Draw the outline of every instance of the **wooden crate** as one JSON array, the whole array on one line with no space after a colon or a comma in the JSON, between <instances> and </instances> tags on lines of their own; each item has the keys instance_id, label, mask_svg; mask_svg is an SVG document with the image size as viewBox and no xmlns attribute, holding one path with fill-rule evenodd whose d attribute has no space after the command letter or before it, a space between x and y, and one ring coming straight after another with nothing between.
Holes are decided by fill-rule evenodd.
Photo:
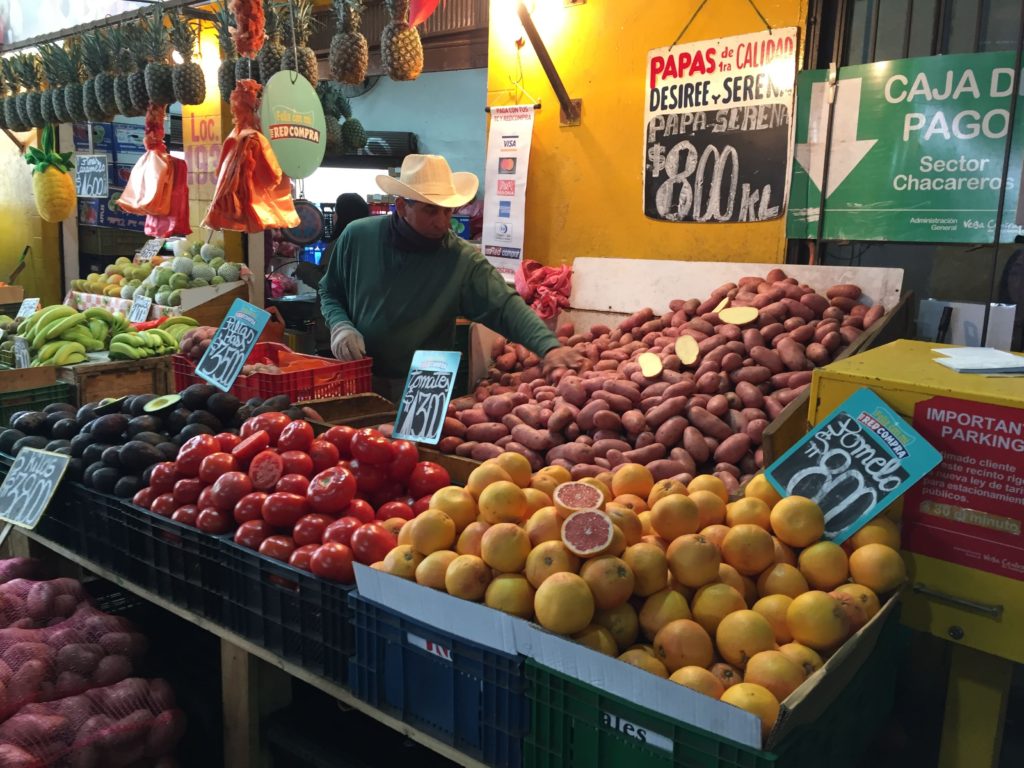
<instances>
[{"instance_id":1,"label":"wooden crate","mask_svg":"<svg viewBox=\"0 0 1024 768\"><path fill-rule=\"evenodd\" d=\"M77 391L76 404L80 405L110 397L140 394L166 394L175 391L170 356L161 356L139 360L87 363L57 368L57 379L75 386Z\"/></svg>"},{"instance_id":2,"label":"wooden crate","mask_svg":"<svg viewBox=\"0 0 1024 768\"><path fill-rule=\"evenodd\" d=\"M202 326L209 326L216 327L220 325L234 300L238 298L248 301L249 295L248 288L244 284L235 289L220 295L204 303L191 307L188 310L184 310L180 313L193 318Z\"/></svg>"},{"instance_id":3,"label":"wooden crate","mask_svg":"<svg viewBox=\"0 0 1024 768\"><path fill-rule=\"evenodd\" d=\"M56 369L52 367L39 367L19 369L13 368L0 370L0 393L26 390L53 385L57 379L56 374Z\"/></svg>"}]
</instances>

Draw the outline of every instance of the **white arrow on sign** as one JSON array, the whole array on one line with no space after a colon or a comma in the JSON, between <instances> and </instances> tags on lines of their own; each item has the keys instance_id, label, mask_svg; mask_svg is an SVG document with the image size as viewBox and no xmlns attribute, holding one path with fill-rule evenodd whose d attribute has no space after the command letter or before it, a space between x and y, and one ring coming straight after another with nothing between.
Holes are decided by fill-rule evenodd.
<instances>
[{"instance_id":1,"label":"white arrow on sign","mask_svg":"<svg viewBox=\"0 0 1024 768\"><path fill-rule=\"evenodd\" d=\"M857 140L862 78L838 80L836 101L833 118L832 141L826 198L830 197L838 187L867 154L878 140ZM809 114L808 143L796 144L795 159L805 169L820 191L824 174L826 149L825 140L827 128L828 110L826 92L828 82L812 83Z\"/></svg>"}]
</instances>

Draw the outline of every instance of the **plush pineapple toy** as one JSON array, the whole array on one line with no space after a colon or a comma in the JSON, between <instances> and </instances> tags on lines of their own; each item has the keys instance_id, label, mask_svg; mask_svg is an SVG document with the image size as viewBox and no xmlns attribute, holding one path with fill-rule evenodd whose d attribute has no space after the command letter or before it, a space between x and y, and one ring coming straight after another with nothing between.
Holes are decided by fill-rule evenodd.
<instances>
[{"instance_id":1,"label":"plush pineapple toy","mask_svg":"<svg viewBox=\"0 0 1024 768\"><path fill-rule=\"evenodd\" d=\"M74 212L77 200L75 184L70 172L74 165L71 159L71 153L58 153L54 151L53 127L48 124L42 131L40 148L30 147L26 153L26 162L33 166L32 180L37 209L41 217L46 221L52 223L60 222L67 218Z\"/></svg>"}]
</instances>

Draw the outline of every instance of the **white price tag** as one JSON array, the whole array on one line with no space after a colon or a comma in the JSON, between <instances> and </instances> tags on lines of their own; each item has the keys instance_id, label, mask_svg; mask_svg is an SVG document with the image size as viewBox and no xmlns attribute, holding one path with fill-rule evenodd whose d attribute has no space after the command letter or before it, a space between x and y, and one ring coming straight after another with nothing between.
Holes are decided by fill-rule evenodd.
<instances>
[{"instance_id":1,"label":"white price tag","mask_svg":"<svg viewBox=\"0 0 1024 768\"><path fill-rule=\"evenodd\" d=\"M152 302L151 297L141 296L133 300L131 309L128 315L128 322L135 323L145 322L148 318Z\"/></svg>"},{"instance_id":2,"label":"white price tag","mask_svg":"<svg viewBox=\"0 0 1024 768\"><path fill-rule=\"evenodd\" d=\"M153 256L158 255L166 241L162 238L155 238L148 241L140 250L138 254L139 260L146 261L150 260Z\"/></svg>"},{"instance_id":3,"label":"white price tag","mask_svg":"<svg viewBox=\"0 0 1024 768\"><path fill-rule=\"evenodd\" d=\"M16 320L24 319L30 316L38 309L40 301L39 298L27 298L23 300L15 317Z\"/></svg>"},{"instance_id":4,"label":"white price tag","mask_svg":"<svg viewBox=\"0 0 1024 768\"><path fill-rule=\"evenodd\" d=\"M30 367L31 361L29 346L26 340L21 337L16 337L14 345L15 365L16 368L25 368Z\"/></svg>"}]
</instances>

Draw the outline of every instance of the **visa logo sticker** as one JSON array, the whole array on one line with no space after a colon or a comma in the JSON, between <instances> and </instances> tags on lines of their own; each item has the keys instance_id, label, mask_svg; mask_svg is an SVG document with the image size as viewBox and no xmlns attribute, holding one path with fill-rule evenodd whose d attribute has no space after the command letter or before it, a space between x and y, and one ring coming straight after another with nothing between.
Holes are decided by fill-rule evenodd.
<instances>
[{"instance_id":1,"label":"visa logo sticker","mask_svg":"<svg viewBox=\"0 0 1024 768\"><path fill-rule=\"evenodd\" d=\"M602 712L601 716L603 725L670 754L674 754L674 744L672 740L661 734L637 725L617 716L607 712Z\"/></svg>"},{"instance_id":2,"label":"visa logo sticker","mask_svg":"<svg viewBox=\"0 0 1024 768\"><path fill-rule=\"evenodd\" d=\"M452 654L450 649L415 635L411 633L407 633L407 641L409 645L418 648L438 657L450 662L452 661Z\"/></svg>"}]
</instances>

